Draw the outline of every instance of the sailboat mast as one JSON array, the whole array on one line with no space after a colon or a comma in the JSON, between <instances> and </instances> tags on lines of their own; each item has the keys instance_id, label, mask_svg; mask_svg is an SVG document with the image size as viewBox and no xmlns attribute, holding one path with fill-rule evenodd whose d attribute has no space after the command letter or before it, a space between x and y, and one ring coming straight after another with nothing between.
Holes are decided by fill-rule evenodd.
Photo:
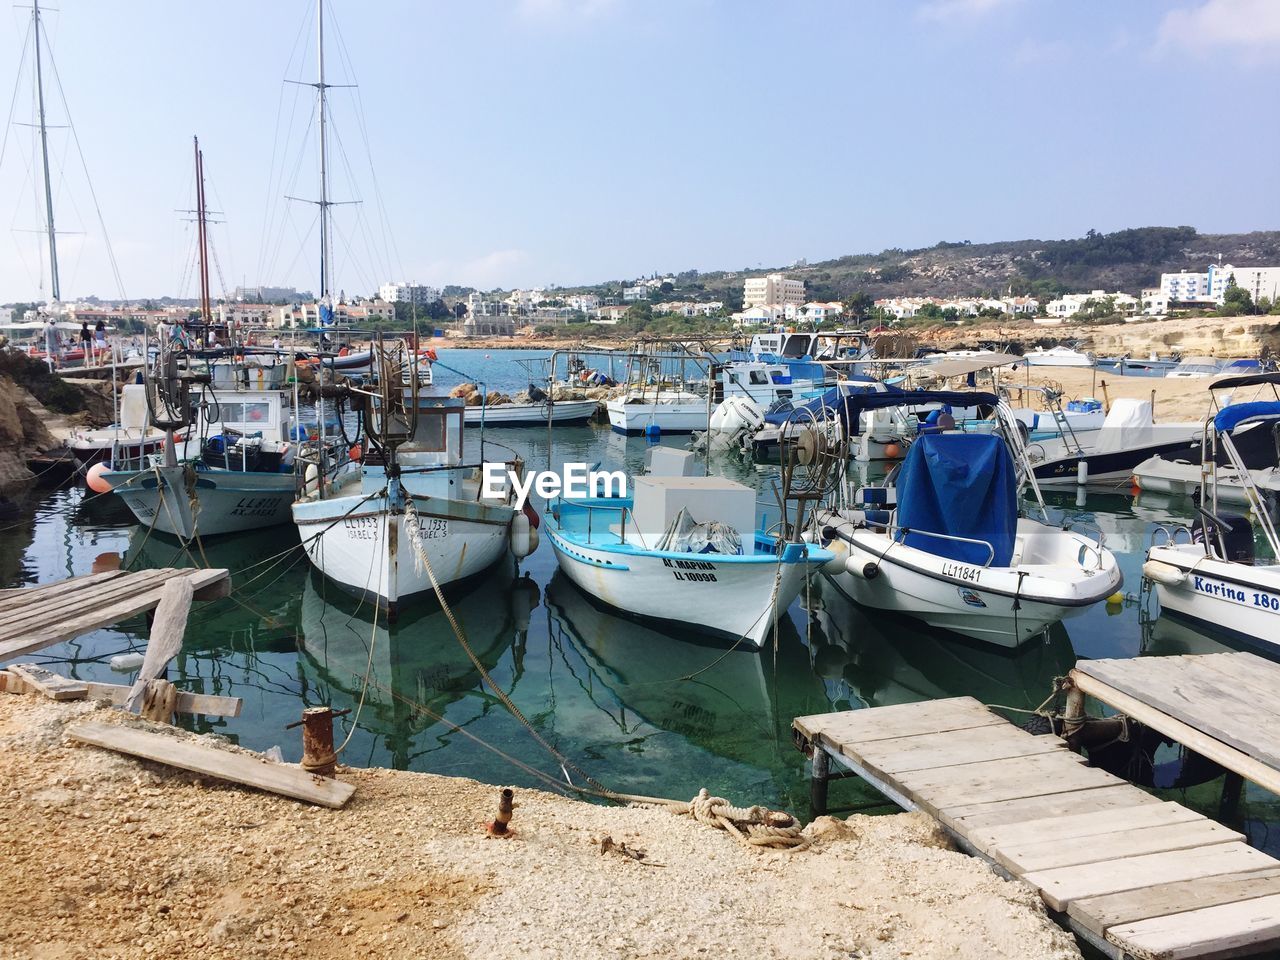
<instances>
[{"instance_id":1,"label":"sailboat mast","mask_svg":"<svg viewBox=\"0 0 1280 960\"><path fill-rule=\"evenodd\" d=\"M51 276L51 295L54 302L60 301L60 287L53 203L50 175L48 141L43 86L41 48L41 26L38 0L33 0L33 24L39 129L41 144L46 206L46 214Z\"/></svg>"},{"instance_id":2,"label":"sailboat mast","mask_svg":"<svg viewBox=\"0 0 1280 960\"><path fill-rule=\"evenodd\" d=\"M326 114L327 110L326 100L324 26L323 13L325 0L317 0L317 44L318 80L317 85L319 146L320 206L320 294L322 303L330 304L330 280L328 267L331 253L330 212L328 194Z\"/></svg>"},{"instance_id":3,"label":"sailboat mast","mask_svg":"<svg viewBox=\"0 0 1280 960\"><path fill-rule=\"evenodd\" d=\"M202 322L209 325L212 321L209 287L207 228L207 212L203 171L203 156L198 144L198 137L193 137L195 159L198 241L198 254L200 271L201 296L200 305Z\"/></svg>"}]
</instances>

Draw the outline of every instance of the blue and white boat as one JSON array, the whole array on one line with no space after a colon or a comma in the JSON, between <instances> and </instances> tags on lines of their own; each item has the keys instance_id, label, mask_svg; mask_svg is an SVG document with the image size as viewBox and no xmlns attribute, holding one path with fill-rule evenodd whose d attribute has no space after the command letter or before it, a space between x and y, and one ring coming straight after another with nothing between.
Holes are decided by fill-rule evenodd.
<instances>
[{"instance_id":1,"label":"blue and white boat","mask_svg":"<svg viewBox=\"0 0 1280 960\"><path fill-rule=\"evenodd\" d=\"M853 500L876 507L850 506L819 513L815 521L822 542L837 547L845 563L823 570L837 589L864 606L911 615L933 626L1010 649L1041 635L1046 628L1113 595L1124 581L1115 558L1102 541L1050 522L1041 502L1042 519L1020 516L1019 483L1027 481L1039 500L1039 492L1025 458L1020 436L1005 405L990 394L973 396L973 403L997 405L1004 435L945 432L925 434L913 441L894 488L866 488Z\"/></svg>"},{"instance_id":2,"label":"blue and white boat","mask_svg":"<svg viewBox=\"0 0 1280 960\"><path fill-rule=\"evenodd\" d=\"M724 477L652 476L635 477L631 497L561 498L551 503L542 523L564 573L585 592L623 613L761 648L811 573L835 558L829 550L802 542L788 542L756 528L755 491Z\"/></svg>"}]
</instances>

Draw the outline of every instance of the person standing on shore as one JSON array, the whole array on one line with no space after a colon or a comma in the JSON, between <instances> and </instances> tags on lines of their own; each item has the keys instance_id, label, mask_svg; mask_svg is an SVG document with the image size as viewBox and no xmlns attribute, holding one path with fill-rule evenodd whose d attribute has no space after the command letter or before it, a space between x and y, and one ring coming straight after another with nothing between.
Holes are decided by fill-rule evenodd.
<instances>
[{"instance_id":1,"label":"person standing on shore","mask_svg":"<svg viewBox=\"0 0 1280 960\"><path fill-rule=\"evenodd\" d=\"M96 361L101 363L107 352L106 325L103 319L99 318L95 325L94 332L94 346Z\"/></svg>"},{"instance_id":2,"label":"person standing on shore","mask_svg":"<svg viewBox=\"0 0 1280 960\"><path fill-rule=\"evenodd\" d=\"M92 358L93 335L88 326L87 321L83 321L79 335L80 344L83 357L82 362L84 365L90 363Z\"/></svg>"}]
</instances>

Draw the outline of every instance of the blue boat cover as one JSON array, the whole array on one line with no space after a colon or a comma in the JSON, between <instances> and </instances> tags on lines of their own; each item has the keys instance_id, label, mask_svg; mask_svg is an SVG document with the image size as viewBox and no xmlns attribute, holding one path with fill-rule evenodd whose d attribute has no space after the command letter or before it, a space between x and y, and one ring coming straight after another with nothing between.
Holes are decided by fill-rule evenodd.
<instances>
[{"instance_id":1,"label":"blue boat cover","mask_svg":"<svg viewBox=\"0 0 1280 960\"><path fill-rule=\"evenodd\" d=\"M963 391L929 391L925 390L905 391L891 385L885 390L876 390L877 381L866 380L845 382L804 403L770 412L765 415L766 422L777 425L790 422L821 421L838 417L851 432L856 432L859 415L864 411L899 406L912 406L937 403L954 407L983 406L995 407L999 399L991 393Z\"/></svg>"},{"instance_id":2,"label":"blue boat cover","mask_svg":"<svg viewBox=\"0 0 1280 960\"><path fill-rule=\"evenodd\" d=\"M1250 401L1227 405L1214 417L1214 427L1219 432L1229 432L1244 421L1260 419L1280 418L1280 401Z\"/></svg>"},{"instance_id":3,"label":"blue boat cover","mask_svg":"<svg viewBox=\"0 0 1280 960\"><path fill-rule=\"evenodd\" d=\"M921 436L911 446L897 481L899 540L909 546L937 556L982 566L988 562L987 542L994 549L991 566L1006 567L1011 563L1018 515L1016 469L1008 448L1000 437L987 434L942 433ZM981 544L944 539L927 533L980 540Z\"/></svg>"}]
</instances>

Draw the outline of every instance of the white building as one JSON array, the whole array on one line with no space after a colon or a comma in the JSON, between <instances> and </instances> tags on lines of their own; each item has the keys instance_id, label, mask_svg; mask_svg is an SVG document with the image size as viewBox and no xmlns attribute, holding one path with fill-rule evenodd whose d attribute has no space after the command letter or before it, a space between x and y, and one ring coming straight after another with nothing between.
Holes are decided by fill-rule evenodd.
<instances>
[{"instance_id":1,"label":"white building","mask_svg":"<svg viewBox=\"0 0 1280 960\"><path fill-rule=\"evenodd\" d=\"M589 314L595 311L600 305L600 301L599 297L593 294L583 294L579 295L572 295L564 299L565 303L572 309L584 313Z\"/></svg>"},{"instance_id":2,"label":"white building","mask_svg":"<svg viewBox=\"0 0 1280 960\"><path fill-rule=\"evenodd\" d=\"M394 304L380 300L366 300L358 302L339 302L334 305L332 323L341 326L356 327L376 321L392 321L396 318ZM295 327L314 328L320 325L319 304L314 302L274 307L273 325L279 327Z\"/></svg>"},{"instance_id":3,"label":"white building","mask_svg":"<svg viewBox=\"0 0 1280 960\"><path fill-rule=\"evenodd\" d=\"M624 287L623 292L623 300L628 303L643 300L649 298L650 287L644 283L637 283L639 284Z\"/></svg>"},{"instance_id":4,"label":"white building","mask_svg":"<svg viewBox=\"0 0 1280 960\"><path fill-rule=\"evenodd\" d=\"M214 310L214 315L218 323L232 323L242 327L265 327L275 325L274 321L280 308L269 303L219 303Z\"/></svg>"},{"instance_id":5,"label":"white building","mask_svg":"<svg viewBox=\"0 0 1280 960\"><path fill-rule=\"evenodd\" d=\"M658 303L653 306L653 313L658 314L675 314L688 318L713 316L723 308L723 302L666 301Z\"/></svg>"},{"instance_id":6,"label":"white building","mask_svg":"<svg viewBox=\"0 0 1280 960\"><path fill-rule=\"evenodd\" d=\"M1108 293L1102 290L1095 290L1085 294L1067 294L1049 302L1046 307L1049 316L1059 319L1069 319L1082 310L1090 300L1099 301L1109 298L1113 300L1117 313L1132 314L1140 309L1141 304L1138 298L1119 291Z\"/></svg>"},{"instance_id":7,"label":"white building","mask_svg":"<svg viewBox=\"0 0 1280 960\"><path fill-rule=\"evenodd\" d=\"M773 273L762 277L747 278L744 282L744 307L749 308L757 306L783 305L792 304L798 307L804 304L804 282L786 277L779 273Z\"/></svg>"},{"instance_id":8,"label":"white building","mask_svg":"<svg viewBox=\"0 0 1280 960\"><path fill-rule=\"evenodd\" d=\"M737 327L751 327L782 322L785 318L785 308L780 305L757 305L746 308L739 312L732 314L731 318Z\"/></svg>"},{"instance_id":9,"label":"white building","mask_svg":"<svg viewBox=\"0 0 1280 960\"><path fill-rule=\"evenodd\" d=\"M622 305L607 305L598 308L594 316L590 318L590 322L594 324L607 325L612 325L616 324L623 319L628 308Z\"/></svg>"},{"instance_id":10,"label":"white building","mask_svg":"<svg viewBox=\"0 0 1280 960\"><path fill-rule=\"evenodd\" d=\"M1169 298L1161 288L1146 288L1141 291L1141 310L1144 315L1155 316L1166 316L1169 308Z\"/></svg>"},{"instance_id":11,"label":"white building","mask_svg":"<svg viewBox=\"0 0 1280 960\"><path fill-rule=\"evenodd\" d=\"M441 292L438 288L401 281L383 283L379 289L379 299L389 303L402 302L411 303L423 306L442 298Z\"/></svg>"},{"instance_id":12,"label":"white building","mask_svg":"<svg viewBox=\"0 0 1280 960\"><path fill-rule=\"evenodd\" d=\"M1265 298L1274 304L1280 295L1280 267L1237 267L1225 265L1213 272L1212 292L1217 302L1221 303L1231 280L1234 279L1235 284L1249 293L1255 305L1260 298Z\"/></svg>"}]
</instances>

